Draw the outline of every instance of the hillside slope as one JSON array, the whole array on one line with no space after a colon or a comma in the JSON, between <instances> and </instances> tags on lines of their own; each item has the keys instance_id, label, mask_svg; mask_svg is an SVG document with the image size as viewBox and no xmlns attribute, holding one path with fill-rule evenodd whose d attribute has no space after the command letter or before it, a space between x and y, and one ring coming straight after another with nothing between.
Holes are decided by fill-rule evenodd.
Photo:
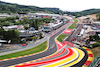
<instances>
[{"instance_id":1,"label":"hillside slope","mask_svg":"<svg viewBox=\"0 0 100 67\"><path fill-rule=\"evenodd\" d=\"M80 12L76 12L76 15L79 16L84 16L94 14L100 13L100 9L87 9L89 10L85 10Z\"/></svg>"},{"instance_id":2,"label":"hillside slope","mask_svg":"<svg viewBox=\"0 0 100 67\"><path fill-rule=\"evenodd\" d=\"M42 8L34 6L28 6L15 4L5 2L1 1L0 2L0 13L11 13L24 12L34 12L32 13L37 12L39 12L37 11L41 12L54 13L58 13L56 12L60 13L58 12L62 10L59 10L59 8Z\"/></svg>"},{"instance_id":3,"label":"hillside slope","mask_svg":"<svg viewBox=\"0 0 100 67\"><path fill-rule=\"evenodd\" d=\"M4 2L2 1L0 1L0 13L12 13L25 12L33 12L31 13L39 12L43 12L57 14L65 14L72 15L77 17L89 15L94 14L100 13L100 9L90 9L78 12L73 12L63 11L58 8L42 8L34 6L28 6L16 4Z\"/></svg>"}]
</instances>

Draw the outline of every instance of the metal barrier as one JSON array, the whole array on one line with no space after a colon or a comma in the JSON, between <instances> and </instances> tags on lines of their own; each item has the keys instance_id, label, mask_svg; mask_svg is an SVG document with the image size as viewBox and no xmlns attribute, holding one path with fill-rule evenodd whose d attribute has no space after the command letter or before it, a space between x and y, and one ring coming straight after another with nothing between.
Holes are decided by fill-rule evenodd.
<instances>
[{"instance_id":1,"label":"metal barrier","mask_svg":"<svg viewBox=\"0 0 100 67\"><path fill-rule=\"evenodd\" d=\"M88 67L95 67L98 63L100 60L100 53L91 63Z\"/></svg>"}]
</instances>

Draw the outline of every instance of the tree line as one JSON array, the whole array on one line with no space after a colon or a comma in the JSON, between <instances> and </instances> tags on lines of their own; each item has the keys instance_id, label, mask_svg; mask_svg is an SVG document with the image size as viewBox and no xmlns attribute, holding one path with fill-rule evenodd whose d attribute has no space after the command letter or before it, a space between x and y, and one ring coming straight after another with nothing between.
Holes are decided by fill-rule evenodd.
<instances>
[{"instance_id":1,"label":"tree line","mask_svg":"<svg viewBox=\"0 0 100 67\"><path fill-rule=\"evenodd\" d=\"M42 8L35 6L29 6L14 4L0 1L0 13L13 13L24 12L28 13L27 12L35 13L38 12L44 12L52 14L61 14L61 15L65 14L72 15L77 17L84 16L92 14L96 14L100 12L100 9L90 9L78 12L75 12L63 11L58 8Z\"/></svg>"},{"instance_id":2,"label":"tree line","mask_svg":"<svg viewBox=\"0 0 100 67\"><path fill-rule=\"evenodd\" d=\"M0 24L1 28L3 26L8 26L16 22L15 20L19 19L19 17L17 16L15 17L9 17L0 19Z\"/></svg>"},{"instance_id":3,"label":"tree line","mask_svg":"<svg viewBox=\"0 0 100 67\"><path fill-rule=\"evenodd\" d=\"M43 25L44 23L48 23L52 21L53 22L54 20L50 18L44 18L44 19L27 19L27 18L24 18L23 20L17 20L17 21L14 20L18 19L18 17L14 18L13 17L3 18L3 19L0 19L0 23L2 23L2 25L4 25L4 26L9 26L10 24L13 24L14 25L15 24L15 25L26 25L26 24L29 24L29 27L26 26L24 26L25 27L25 29L28 29L29 27L34 27L37 31L40 25ZM4 39L4 40L7 40L8 41L11 40L11 43L20 43L21 42L21 40L19 36L20 33L17 30L8 30L8 31L6 31L3 29L2 26L1 26L1 28L0 28L0 39ZM15 22L12 22L12 21L15 21ZM8 24L6 24L7 22ZM1 24L0 24L1 25Z\"/></svg>"},{"instance_id":4,"label":"tree line","mask_svg":"<svg viewBox=\"0 0 100 67\"><path fill-rule=\"evenodd\" d=\"M28 6L15 4L5 2L1 1L0 2L0 13L12 13L25 12L31 12L32 13L41 12L54 13L58 12L59 10L59 8L42 8L35 6Z\"/></svg>"},{"instance_id":5,"label":"tree line","mask_svg":"<svg viewBox=\"0 0 100 67\"><path fill-rule=\"evenodd\" d=\"M30 19L24 18L23 20L19 20L19 17L7 17L9 18L4 18L0 19L0 25L1 27L4 26L17 25L23 25L25 26L26 30L28 27L26 26L25 25L29 24L29 27L33 27L34 27L37 31L40 26L41 25L45 24L43 23L48 23L52 21L53 23L54 20L50 18L43 18L33 19L35 18ZM27 27L27 28L26 28L26 27Z\"/></svg>"},{"instance_id":6,"label":"tree line","mask_svg":"<svg viewBox=\"0 0 100 67\"><path fill-rule=\"evenodd\" d=\"M19 36L20 33L16 30L3 31L5 30L2 28L0 28L0 38L8 41L11 40L11 43L20 43L21 41L20 37Z\"/></svg>"}]
</instances>

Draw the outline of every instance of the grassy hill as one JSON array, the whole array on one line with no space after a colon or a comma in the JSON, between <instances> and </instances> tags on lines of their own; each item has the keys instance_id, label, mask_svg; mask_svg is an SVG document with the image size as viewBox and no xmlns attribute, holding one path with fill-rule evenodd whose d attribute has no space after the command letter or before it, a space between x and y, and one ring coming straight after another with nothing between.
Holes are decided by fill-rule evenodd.
<instances>
[{"instance_id":1,"label":"grassy hill","mask_svg":"<svg viewBox=\"0 0 100 67\"><path fill-rule=\"evenodd\" d=\"M0 13L11 13L24 12L30 12L34 13L39 11L40 12L54 13L59 13L59 11L62 11L58 9L60 8L42 8L34 6L28 6L15 4L5 2L1 1L0 2Z\"/></svg>"},{"instance_id":2,"label":"grassy hill","mask_svg":"<svg viewBox=\"0 0 100 67\"><path fill-rule=\"evenodd\" d=\"M89 10L85 10L80 12L76 12L76 16L84 16L94 14L100 13L100 9L87 9Z\"/></svg>"},{"instance_id":3,"label":"grassy hill","mask_svg":"<svg viewBox=\"0 0 100 67\"><path fill-rule=\"evenodd\" d=\"M66 14L73 15L77 17L83 16L87 15L100 13L100 9L90 9L78 12L73 12L63 11L58 8L42 8L35 6L28 6L16 4L4 2L2 1L0 1L0 13L12 13L25 12L33 12L31 13L39 12L43 12L57 14Z\"/></svg>"}]
</instances>

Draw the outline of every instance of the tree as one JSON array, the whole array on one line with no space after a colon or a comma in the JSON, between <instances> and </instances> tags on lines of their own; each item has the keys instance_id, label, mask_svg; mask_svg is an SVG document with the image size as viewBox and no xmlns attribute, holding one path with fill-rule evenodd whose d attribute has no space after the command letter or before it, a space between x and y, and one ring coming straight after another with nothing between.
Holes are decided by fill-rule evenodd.
<instances>
[{"instance_id":1,"label":"tree","mask_svg":"<svg viewBox=\"0 0 100 67\"><path fill-rule=\"evenodd\" d=\"M36 41L37 37L35 36L31 38L34 39L32 40Z\"/></svg>"},{"instance_id":2,"label":"tree","mask_svg":"<svg viewBox=\"0 0 100 67\"><path fill-rule=\"evenodd\" d=\"M26 30L30 27L25 26L24 25L24 29Z\"/></svg>"},{"instance_id":3,"label":"tree","mask_svg":"<svg viewBox=\"0 0 100 67\"><path fill-rule=\"evenodd\" d=\"M17 17L16 15L16 19L19 19L18 15Z\"/></svg>"},{"instance_id":4,"label":"tree","mask_svg":"<svg viewBox=\"0 0 100 67\"><path fill-rule=\"evenodd\" d=\"M36 19L35 22L35 29L38 30L39 24L38 23L38 19Z\"/></svg>"},{"instance_id":5,"label":"tree","mask_svg":"<svg viewBox=\"0 0 100 67\"><path fill-rule=\"evenodd\" d=\"M5 26L9 26L10 24L10 22L4 22L3 25Z\"/></svg>"},{"instance_id":6,"label":"tree","mask_svg":"<svg viewBox=\"0 0 100 67\"><path fill-rule=\"evenodd\" d=\"M4 31L3 34L3 38L7 40L7 41L10 40L11 40L11 43L17 43L21 41L21 40L19 36L20 33L16 30L10 30L8 31Z\"/></svg>"},{"instance_id":7,"label":"tree","mask_svg":"<svg viewBox=\"0 0 100 67\"><path fill-rule=\"evenodd\" d=\"M40 33L40 38L38 39L42 39L44 37L42 35L44 34Z\"/></svg>"},{"instance_id":8,"label":"tree","mask_svg":"<svg viewBox=\"0 0 100 67\"><path fill-rule=\"evenodd\" d=\"M38 30L39 24L38 19L31 19L31 23L32 21L31 26L33 27L37 30Z\"/></svg>"},{"instance_id":9,"label":"tree","mask_svg":"<svg viewBox=\"0 0 100 67\"><path fill-rule=\"evenodd\" d=\"M21 41L20 37L19 36L20 32L17 30L12 30L12 36L13 34L12 41L13 43L17 43Z\"/></svg>"},{"instance_id":10,"label":"tree","mask_svg":"<svg viewBox=\"0 0 100 67\"><path fill-rule=\"evenodd\" d=\"M100 39L98 35L97 34L89 37L90 39L90 41L96 41Z\"/></svg>"},{"instance_id":11,"label":"tree","mask_svg":"<svg viewBox=\"0 0 100 67\"><path fill-rule=\"evenodd\" d=\"M1 39L5 37L3 37L4 32L3 28L0 28L0 37Z\"/></svg>"}]
</instances>

